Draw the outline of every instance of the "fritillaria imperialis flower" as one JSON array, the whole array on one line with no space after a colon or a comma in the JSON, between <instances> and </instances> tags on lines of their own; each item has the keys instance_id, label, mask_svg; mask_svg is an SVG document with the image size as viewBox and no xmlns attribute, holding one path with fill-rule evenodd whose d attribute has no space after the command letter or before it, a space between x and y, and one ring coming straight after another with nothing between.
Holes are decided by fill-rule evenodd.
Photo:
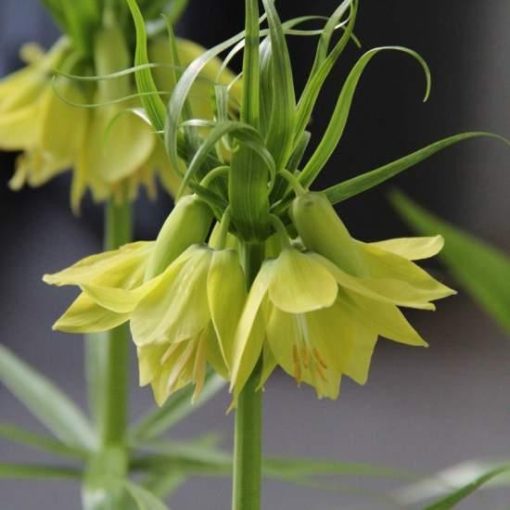
<instances>
[{"instance_id":1,"label":"fritillaria imperialis flower","mask_svg":"<svg viewBox=\"0 0 510 510\"><path fill-rule=\"evenodd\" d=\"M310 193L295 200L293 208L293 222L300 236L300 244L285 246L277 257L265 261L250 290L235 339L236 348L231 385L237 394L253 370L263 350L265 351L265 377L271 372L271 366L279 365L299 382L304 382L314 387L319 397L337 398L342 375L346 375L362 385L366 382L373 352L379 336L412 346L426 346L426 343L400 312L398 306L421 309L434 309L433 301L454 294L452 290L435 280L411 261L433 256L442 249L443 242L440 237L391 240L379 243L362 243L352 239L326 198L319 193ZM265 335L253 335L252 330L261 319L265 322Z\"/></svg>"},{"instance_id":2,"label":"fritillaria imperialis flower","mask_svg":"<svg viewBox=\"0 0 510 510\"><path fill-rule=\"evenodd\" d=\"M245 277L236 251L229 249L215 249L203 243L211 223L211 215L208 207L192 195L180 200L155 242L136 242L119 249L86 258L62 272L44 276L45 282L56 285L78 285L82 292L53 328L58 330L76 333L105 331L129 321L134 342L137 346L140 368L140 382L142 386L151 383L157 403L162 404L171 393L190 383L195 383L197 396L202 388L208 364L221 374L228 378L228 361L232 355L234 331L246 296Z\"/></svg>"},{"instance_id":3,"label":"fritillaria imperialis flower","mask_svg":"<svg viewBox=\"0 0 510 510\"><path fill-rule=\"evenodd\" d=\"M18 159L15 173L10 182L11 188L17 190L25 186L38 187L69 169L73 170L71 201L73 209L77 212L85 192L89 189L94 200L100 202L112 197L120 201L135 198L141 185L152 198L156 192L156 176L170 194L175 194L181 179L170 163L160 138L143 118L133 113L140 106L132 76L121 76L95 81L85 81L60 75L55 78L55 72L105 76L130 67L132 59L119 30L112 28L98 32L95 39L94 62L84 61L66 38L62 38L46 53L34 45L27 45L22 51L28 66L0 81L0 150L23 151ZM215 59L204 70L194 89L190 104L194 115L206 119L214 116L209 98L213 93L213 78L218 78L221 62ZM160 37L150 41L149 52L158 68L154 71L154 78L163 95L168 95L169 73L175 72L170 44L166 38ZM177 39L176 44L180 65L186 66L205 50L191 41ZM230 83L234 76L226 70L219 75L221 83ZM232 88L232 98L239 94L240 86L236 83Z\"/></svg>"},{"instance_id":4,"label":"fritillaria imperialis flower","mask_svg":"<svg viewBox=\"0 0 510 510\"><path fill-rule=\"evenodd\" d=\"M128 321L138 353L141 385L151 384L158 404L162 404L170 394L190 383L196 384L196 395L201 391L208 365L231 382L235 400L262 355L263 362L261 385L278 365L297 380L313 386L320 397L337 398L341 377L347 375L362 385L366 382L373 352L379 336L412 346L426 346L425 342L408 322L398 307L434 310L432 301L451 295L453 291L435 280L412 261L436 255L442 247L441 237L390 240L379 243L363 243L352 239L326 198L320 193L308 193L295 199L292 208L292 220L299 237L291 241L285 230L278 232L271 248L273 255L267 257L249 290L237 243L229 241L232 247L219 246L217 231L206 244L212 221L210 208L194 195L181 199L160 232L157 241L132 243L114 251L88 257L60 273L44 276L47 283L58 285L79 285L82 293L55 325L55 329L76 333L108 330Z\"/></svg>"}]
</instances>

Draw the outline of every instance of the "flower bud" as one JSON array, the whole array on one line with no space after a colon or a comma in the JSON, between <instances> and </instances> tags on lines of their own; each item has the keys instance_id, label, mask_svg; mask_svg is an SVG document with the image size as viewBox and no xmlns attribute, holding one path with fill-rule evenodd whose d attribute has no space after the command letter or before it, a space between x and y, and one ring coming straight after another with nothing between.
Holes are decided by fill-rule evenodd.
<instances>
[{"instance_id":1,"label":"flower bud","mask_svg":"<svg viewBox=\"0 0 510 510\"><path fill-rule=\"evenodd\" d=\"M209 207L195 195L190 195L182 198L178 201L163 226L157 238L155 246L146 269L145 280L149 280L159 274L185 250L192 245L204 242L210 230L212 219L212 213Z\"/></svg>"},{"instance_id":2,"label":"flower bud","mask_svg":"<svg viewBox=\"0 0 510 510\"><path fill-rule=\"evenodd\" d=\"M291 212L293 222L301 239L307 248L327 258L333 262L340 268L354 275L361 275L365 272L364 265L358 247L326 196L317 192L311 192L298 197L293 201Z\"/></svg>"}]
</instances>

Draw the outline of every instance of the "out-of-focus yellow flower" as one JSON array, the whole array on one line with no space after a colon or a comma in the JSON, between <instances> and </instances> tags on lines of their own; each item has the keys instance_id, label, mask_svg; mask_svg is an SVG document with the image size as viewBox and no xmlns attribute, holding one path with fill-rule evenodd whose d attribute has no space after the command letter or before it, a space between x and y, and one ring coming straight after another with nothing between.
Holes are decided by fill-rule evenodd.
<instances>
[{"instance_id":1,"label":"out-of-focus yellow flower","mask_svg":"<svg viewBox=\"0 0 510 510\"><path fill-rule=\"evenodd\" d=\"M363 243L353 240L337 216L326 218L323 213L331 208L322 196L311 194L301 200L314 202L313 206L321 206L322 221L309 230L316 213L306 204L302 211L294 212L294 222L304 244L303 248L289 246L283 249L277 258L265 261L252 286L236 333L231 384L235 395L239 394L263 352L265 356L264 379L277 364L300 382L304 382L314 387L319 397L338 398L341 376L346 375L363 385L366 381L373 352L378 336L409 345L426 346L425 342L407 321L398 306L429 310L435 309L432 301L452 295L453 291L430 276L411 261L435 255L442 248L443 242L441 238L396 239L379 243ZM333 249L324 251L331 256L308 250L308 242L320 249L322 244ZM261 330L261 323L265 324L266 335L253 334L254 328ZM326 237L319 243L317 238L327 232Z\"/></svg>"},{"instance_id":2,"label":"out-of-focus yellow flower","mask_svg":"<svg viewBox=\"0 0 510 510\"><path fill-rule=\"evenodd\" d=\"M87 84L61 76L53 80L55 70L71 71L79 58L64 37L54 45L47 54L31 45L22 51L29 59L28 66L0 81L0 150L23 151L18 159L15 173L10 182L11 188L17 190L26 185L34 187L41 186L57 175L69 169L73 170L71 201L73 210L78 211L83 196L89 189L94 200L100 202L113 197L119 201L136 198L139 188L143 186L151 198L156 194L156 176L170 194L176 194L181 178L171 166L163 144L150 125L137 115L128 111L141 107L139 100L116 101L123 97L136 94L136 88L131 77L126 76ZM92 74L108 74L131 66L131 59L117 30L113 29L97 35L96 62ZM198 118L213 118L212 97L221 62L215 59L204 69L202 78L195 86L190 101L193 112ZM169 41L163 37L150 41L149 50L155 64L161 66L154 71L158 88L168 93L173 69L168 67L173 61ZM180 38L177 42L178 55L182 65L187 65L204 51L202 47ZM218 76L223 84L230 83L235 77L226 69ZM235 102L239 100L240 85L232 86L231 96ZM97 104L97 108L84 108L89 104Z\"/></svg>"},{"instance_id":3,"label":"out-of-focus yellow flower","mask_svg":"<svg viewBox=\"0 0 510 510\"><path fill-rule=\"evenodd\" d=\"M57 330L76 333L104 331L129 321L133 338L138 350L141 385L151 384L157 403L162 404L171 393L190 383L196 384L196 396L201 392L208 364L212 365L217 372L227 378L232 357L234 334L246 295L245 277L236 250L215 250L202 244L185 245L207 235L205 225L202 232L197 231L197 218L192 216L202 205L193 197L185 197L178 204L158 241L133 243L117 250L89 257L58 273L44 276L44 282L55 285L78 285L82 291L76 300L54 326ZM168 258L168 235L173 240L173 254ZM180 230L185 242L181 243L172 235ZM184 251L179 254L174 247L180 245ZM183 210L186 216L189 228L183 222Z\"/></svg>"}]
</instances>

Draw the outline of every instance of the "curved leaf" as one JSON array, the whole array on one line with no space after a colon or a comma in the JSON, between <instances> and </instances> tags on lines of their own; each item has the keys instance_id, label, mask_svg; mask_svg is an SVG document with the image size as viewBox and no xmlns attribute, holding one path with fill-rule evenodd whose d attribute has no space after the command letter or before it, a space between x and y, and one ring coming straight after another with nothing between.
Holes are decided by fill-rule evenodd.
<instances>
[{"instance_id":1,"label":"curved leaf","mask_svg":"<svg viewBox=\"0 0 510 510\"><path fill-rule=\"evenodd\" d=\"M92 449L96 443L96 438L89 422L83 414L68 397L57 388L51 381L21 360L4 346L0 345L0 381L30 410L33 415L51 431L58 438L68 446Z\"/></svg>"},{"instance_id":2,"label":"curved leaf","mask_svg":"<svg viewBox=\"0 0 510 510\"><path fill-rule=\"evenodd\" d=\"M343 135L347 122L356 89L360 79L365 69L369 63L375 56L384 51L398 51L409 55L418 61L425 73L426 81L426 90L424 99L427 100L431 86L431 78L428 66L422 57L416 52L408 48L396 46L375 48L365 53L357 62L347 78L339 97L334 111L329 124L325 132L319 145L301 173L300 178L301 183L305 186L311 185L330 158Z\"/></svg>"},{"instance_id":3,"label":"curved leaf","mask_svg":"<svg viewBox=\"0 0 510 510\"><path fill-rule=\"evenodd\" d=\"M78 479L82 476L80 470L75 468L44 465L26 464L20 464L0 463L0 479L22 480L27 479Z\"/></svg>"},{"instance_id":4,"label":"curved leaf","mask_svg":"<svg viewBox=\"0 0 510 510\"><path fill-rule=\"evenodd\" d=\"M485 137L494 138L509 143L506 139L494 134L485 132L468 132L451 136L416 151L397 160L328 188L324 191L332 204L337 204L361 193L377 186L404 171L411 168L441 151L462 141L478 137Z\"/></svg>"}]
</instances>

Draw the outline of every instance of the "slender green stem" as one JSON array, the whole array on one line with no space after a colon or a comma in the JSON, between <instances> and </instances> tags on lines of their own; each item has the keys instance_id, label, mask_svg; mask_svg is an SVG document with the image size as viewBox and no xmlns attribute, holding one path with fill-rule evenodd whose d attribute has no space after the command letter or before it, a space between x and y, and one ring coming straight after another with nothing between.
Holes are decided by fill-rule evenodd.
<instances>
[{"instance_id":1,"label":"slender green stem","mask_svg":"<svg viewBox=\"0 0 510 510\"><path fill-rule=\"evenodd\" d=\"M104 383L101 416L101 437L103 445L123 445L127 424L128 365L128 328L124 325L109 332L104 342L104 361L103 365L104 373L103 379ZM118 205L111 201L106 205L105 218L105 234L104 245L107 250L115 249L131 240L132 236L132 221L130 203L125 203Z\"/></svg>"},{"instance_id":2,"label":"slender green stem","mask_svg":"<svg viewBox=\"0 0 510 510\"><path fill-rule=\"evenodd\" d=\"M261 510L261 477L262 455L262 392L259 387L261 364L259 363L246 384L238 399L235 421L232 510ZM251 285L260 267L264 254L262 244L248 244L245 248L245 268L248 280Z\"/></svg>"}]
</instances>

